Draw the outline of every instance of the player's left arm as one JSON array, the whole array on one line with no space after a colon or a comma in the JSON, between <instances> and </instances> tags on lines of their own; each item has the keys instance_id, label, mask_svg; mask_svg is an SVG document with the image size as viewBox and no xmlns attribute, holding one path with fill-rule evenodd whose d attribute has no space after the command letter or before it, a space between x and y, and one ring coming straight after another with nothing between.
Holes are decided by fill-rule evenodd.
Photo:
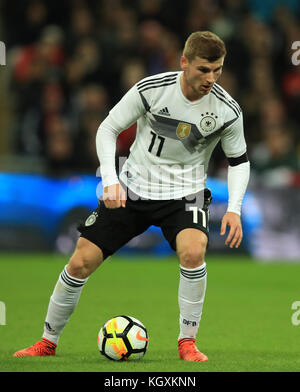
<instances>
[{"instance_id":1,"label":"player's left arm","mask_svg":"<svg viewBox=\"0 0 300 392\"><path fill-rule=\"evenodd\" d=\"M229 248L238 248L240 245L243 237L243 233L241 219L241 212L242 202L248 185L250 174L250 163L247 154L247 149L244 134L242 113L236 120L228 129L227 128L221 137L221 142L223 150L229 162L227 179L228 183L228 208L222 220L220 234L225 235L228 226L230 229L224 244L231 246Z\"/></svg>"}]
</instances>

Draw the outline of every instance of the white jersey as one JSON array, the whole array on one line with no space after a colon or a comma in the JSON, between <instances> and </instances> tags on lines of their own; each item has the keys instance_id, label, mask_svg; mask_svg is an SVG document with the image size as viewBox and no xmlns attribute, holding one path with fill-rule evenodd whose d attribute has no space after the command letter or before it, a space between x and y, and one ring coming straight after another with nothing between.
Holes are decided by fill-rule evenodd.
<instances>
[{"instance_id":1,"label":"white jersey","mask_svg":"<svg viewBox=\"0 0 300 392\"><path fill-rule=\"evenodd\" d=\"M134 85L114 107L98 129L100 133L106 130L117 135L137 121L137 129L136 138L130 149L130 154L121 171L120 178L133 192L144 198L157 200L180 198L199 191L205 187L206 175L211 155L219 140L226 157L238 157L246 152L246 145L244 137L242 112L238 104L222 87L215 83L210 92L197 101L191 102L183 95L180 84L180 77L183 72L168 72L145 78ZM111 151L109 144L114 141L106 139L101 144L97 143L97 150L100 159L103 185L107 186L117 182L112 168Z\"/></svg>"}]
</instances>

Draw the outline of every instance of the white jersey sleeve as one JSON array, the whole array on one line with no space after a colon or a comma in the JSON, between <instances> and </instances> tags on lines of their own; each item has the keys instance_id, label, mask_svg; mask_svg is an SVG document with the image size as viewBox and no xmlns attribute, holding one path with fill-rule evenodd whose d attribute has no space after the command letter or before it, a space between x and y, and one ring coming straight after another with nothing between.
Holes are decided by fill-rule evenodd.
<instances>
[{"instance_id":1,"label":"white jersey sleeve","mask_svg":"<svg viewBox=\"0 0 300 392\"><path fill-rule=\"evenodd\" d=\"M111 110L106 120L113 126L115 130L119 133L128 128L137 121L138 118L142 116L145 112L145 108L142 101L135 84L123 97Z\"/></svg>"},{"instance_id":2,"label":"white jersey sleeve","mask_svg":"<svg viewBox=\"0 0 300 392\"><path fill-rule=\"evenodd\" d=\"M242 201L248 184L250 172L250 166L248 161L234 166L228 166L228 191L229 195L227 212L234 212L239 215L241 214ZM221 138L221 142L222 148L227 158L237 158L245 154L247 149L244 135L242 111L237 118L232 122L230 126L223 131Z\"/></svg>"},{"instance_id":3,"label":"white jersey sleeve","mask_svg":"<svg viewBox=\"0 0 300 392\"><path fill-rule=\"evenodd\" d=\"M119 134L123 131L127 129L136 122L138 118L144 114L145 109L135 84L112 109L107 117L99 126L96 137L96 147L99 160L103 186L110 186L119 182L115 166L116 141Z\"/></svg>"},{"instance_id":4,"label":"white jersey sleeve","mask_svg":"<svg viewBox=\"0 0 300 392\"><path fill-rule=\"evenodd\" d=\"M240 156L245 153L247 148L244 136L243 116L241 112L238 117L233 121L231 125L222 132L221 137L221 145L226 157L231 158L235 158Z\"/></svg>"}]
</instances>

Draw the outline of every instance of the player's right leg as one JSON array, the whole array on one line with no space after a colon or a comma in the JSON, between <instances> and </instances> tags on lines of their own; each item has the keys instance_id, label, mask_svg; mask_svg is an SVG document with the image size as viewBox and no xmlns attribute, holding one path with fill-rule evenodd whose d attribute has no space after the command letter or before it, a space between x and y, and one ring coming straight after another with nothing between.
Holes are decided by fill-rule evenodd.
<instances>
[{"instance_id":1,"label":"player's right leg","mask_svg":"<svg viewBox=\"0 0 300 392\"><path fill-rule=\"evenodd\" d=\"M44 332L41 340L32 346L14 353L14 357L35 356L44 356L55 355L58 341L64 328L75 309L79 300L82 289L89 277L103 261L103 254L100 248L85 238L79 237L76 248L68 263L64 268L59 277L49 302L48 310L44 325Z\"/></svg>"}]
</instances>

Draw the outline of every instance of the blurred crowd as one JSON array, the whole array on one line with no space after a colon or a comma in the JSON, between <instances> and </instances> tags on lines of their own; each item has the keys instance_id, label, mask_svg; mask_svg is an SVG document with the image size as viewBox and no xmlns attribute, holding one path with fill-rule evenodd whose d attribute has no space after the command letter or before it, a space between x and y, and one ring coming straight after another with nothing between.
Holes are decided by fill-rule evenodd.
<instances>
[{"instance_id":1,"label":"blurred crowd","mask_svg":"<svg viewBox=\"0 0 300 392\"><path fill-rule=\"evenodd\" d=\"M297 53L292 48L292 43L298 40L300 49L300 2L296 0L119 0L39 0L17 1L3 0L1 9L3 38L7 49L7 65L10 69L9 91L13 98L11 132L12 138L11 149L17 154L43 157L47 163L48 173L54 175L64 175L74 172L95 173L99 164L95 147L95 135L99 125L110 109L134 83L146 76L161 72L179 70L179 62L184 42L190 33L197 30L210 30L219 35L226 43L228 53L220 83L240 104L243 110L246 137L253 171L252 181L257 184L300 186L300 64L300 51L296 63ZM210 175L222 176L227 163L219 145L210 164ZM119 155L126 155L135 135L135 125L121 134L118 140L117 151Z\"/></svg>"}]
</instances>

